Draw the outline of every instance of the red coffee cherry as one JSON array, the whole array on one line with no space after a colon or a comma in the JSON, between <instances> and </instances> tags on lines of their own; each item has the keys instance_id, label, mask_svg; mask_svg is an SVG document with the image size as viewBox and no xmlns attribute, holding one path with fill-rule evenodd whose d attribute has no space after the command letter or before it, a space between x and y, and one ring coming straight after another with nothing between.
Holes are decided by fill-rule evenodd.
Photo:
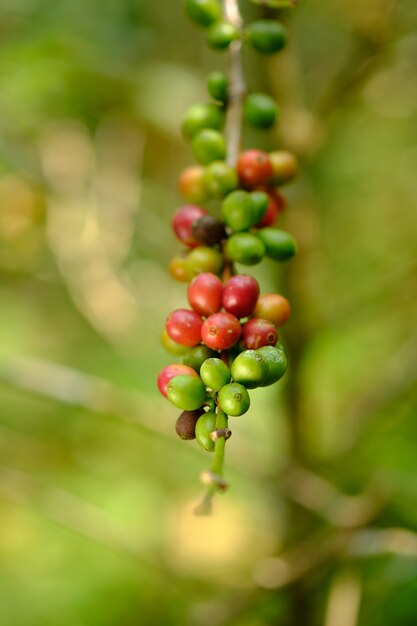
<instances>
[{"instance_id":1,"label":"red coffee cherry","mask_svg":"<svg viewBox=\"0 0 417 626\"><path fill-rule=\"evenodd\" d=\"M192 247L199 245L199 243L192 234L192 226L194 222L207 213L205 209L196 205L189 204L178 208L175 213L172 220L172 226L177 238L187 246Z\"/></svg>"},{"instance_id":2,"label":"red coffee cherry","mask_svg":"<svg viewBox=\"0 0 417 626\"><path fill-rule=\"evenodd\" d=\"M200 315L194 311L186 309L178 309L171 312L166 321L166 329L168 334L173 340L182 345L192 347L200 343L201 341L201 331L202 319Z\"/></svg>"},{"instance_id":3,"label":"red coffee cherry","mask_svg":"<svg viewBox=\"0 0 417 626\"><path fill-rule=\"evenodd\" d=\"M162 369L158 376L157 382L158 388L160 392L163 396L167 397L167 387L170 380L175 377L179 375L189 375L194 376L198 378L198 374L195 370L188 366L181 364L172 364L167 366Z\"/></svg>"},{"instance_id":4,"label":"red coffee cherry","mask_svg":"<svg viewBox=\"0 0 417 626\"><path fill-rule=\"evenodd\" d=\"M196 276L191 282L188 287L187 294L188 300L192 308L201 315L208 316L220 311L222 304L223 285L220 279L212 273L203 273Z\"/></svg>"},{"instance_id":5,"label":"red coffee cherry","mask_svg":"<svg viewBox=\"0 0 417 626\"><path fill-rule=\"evenodd\" d=\"M258 282L253 276L242 274L238 274L230 278L225 284L223 292L223 306L227 311L238 318L242 318L251 315L256 305L260 291Z\"/></svg>"},{"instance_id":6,"label":"red coffee cherry","mask_svg":"<svg viewBox=\"0 0 417 626\"><path fill-rule=\"evenodd\" d=\"M210 348L216 350L226 350L236 343L239 339L241 334L241 326L238 319L233 315L229 313L215 313L207 318L203 323L201 330L201 336L204 343Z\"/></svg>"},{"instance_id":7,"label":"red coffee cherry","mask_svg":"<svg viewBox=\"0 0 417 626\"><path fill-rule=\"evenodd\" d=\"M242 332L242 342L245 348L254 350L267 345L275 346L278 339L278 333L274 325L267 320L259 318L253 318L243 325Z\"/></svg>"},{"instance_id":8,"label":"red coffee cherry","mask_svg":"<svg viewBox=\"0 0 417 626\"><path fill-rule=\"evenodd\" d=\"M241 184L247 187L253 187L267 183L271 178L273 174L273 170L271 162L267 153L263 151L255 149L250 149L243 152L239 157L237 164L237 170Z\"/></svg>"}]
</instances>

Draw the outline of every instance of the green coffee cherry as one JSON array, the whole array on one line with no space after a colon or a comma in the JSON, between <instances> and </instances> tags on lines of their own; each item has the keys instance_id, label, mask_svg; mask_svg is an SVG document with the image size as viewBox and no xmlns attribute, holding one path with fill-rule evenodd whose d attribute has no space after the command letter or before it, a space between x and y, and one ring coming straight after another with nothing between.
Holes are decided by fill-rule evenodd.
<instances>
[{"instance_id":1,"label":"green coffee cherry","mask_svg":"<svg viewBox=\"0 0 417 626\"><path fill-rule=\"evenodd\" d=\"M215 445L214 441L210 438L210 434L215 430L216 424L216 414L210 411L201 415L198 420L195 427L195 432L196 438L200 446L205 450L210 452L214 452Z\"/></svg>"},{"instance_id":2,"label":"green coffee cherry","mask_svg":"<svg viewBox=\"0 0 417 626\"><path fill-rule=\"evenodd\" d=\"M231 376L230 370L222 360L218 358L209 358L201 365L200 374L201 378L206 386L216 391L218 391L225 385L230 382Z\"/></svg>"},{"instance_id":3,"label":"green coffee cherry","mask_svg":"<svg viewBox=\"0 0 417 626\"><path fill-rule=\"evenodd\" d=\"M161 335L161 344L164 349L168 352L172 354L177 356L181 356L185 354L188 349L187 347L174 341L168 334L165 327Z\"/></svg>"},{"instance_id":4,"label":"green coffee cherry","mask_svg":"<svg viewBox=\"0 0 417 626\"><path fill-rule=\"evenodd\" d=\"M223 103L227 101L228 97L229 81L227 77L223 72L219 71L213 71L208 75L207 80L207 89L210 96L215 100L217 100Z\"/></svg>"},{"instance_id":5,"label":"green coffee cherry","mask_svg":"<svg viewBox=\"0 0 417 626\"><path fill-rule=\"evenodd\" d=\"M241 190L237 190L230 193L225 199L222 204L221 209L223 219L227 226L236 232L248 230L255 222L252 208L251 197L248 192Z\"/></svg>"},{"instance_id":6,"label":"green coffee cherry","mask_svg":"<svg viewBox=\"0 0 417 626\"><path fill-rule=\"evenodd\" d=\"M210 27L207 37L207 44L212 48L218 50L223 50L229 47L230 44L239 37L239 32L236 27L231 24L227 22L218 22Z\"/></svg>"},{"instance_id":7,"label":"green coffee cherry","mask_svg":"<svg viewBox=\"0 0 417 626\"><path fill-rule=\"evenodd\" d=\"M207 27L221 19L221 3L217 0L185 0L184 7L186 13L190 20L203 27Z\"/></svg>"},{"instance_id":8,"label":"green coffee cherry","mask_svg":"<svg viewBox=\"0 0 417 626\"><path fill-rule=\"evenodd\" d=\"M281 343L276 346L278 347L268 346L261 347L255 351L262 356L266 362L268 367L268 372L260 386L268 386L278 381L284 374L287 368L287 360Z\"/></svg>"},{"instance_id":9,"label":"green coffee cherry","mask_svg":"<svg viewBox=\"0 0 417 626\"><path fill-rule=\"evenodd\" d=\"M214 161L206 167L205 177L204 178L205 186L209 193L214 197L221 198L237 188L238 184L238 178L236 170L224 161Z\"/></svg>"},{"instance_id":10,"label":"green coffee cherry","mask_svg":"<svg viewBox=\"0 0 417 626\"><path fill-rule=\"evenodd\" d=\"M265 254L265 247L260 238L250 233L237 233L229 237L226 243L226 253L230 260L245 265L255 265L261 261Z\"/></svg>"},{"instance_id":11,"label":"green coffee cherry","mask_svg":"<svg viewBox=\"0 0 417 626\"><path fill-rule=\"evenodd\" d=\"M200 372L201 365L208 359L217 355L216 351L210 350L206 345L198 345L191 348L187 348L182 360L185 365L192 367L195 371Z\"/></svg>"},{"instance_id":12,"label":"green coffee cherry","mask_svg":"<svg viewBox=\"0 0 417 626\"><path fill-rule=\"evenodd\" d=\"M246 350L238 355L233 362L231 367L232 379L250 389L262 386L263 380L268 376L269 372L268 366L265 360L261 354L254 350Z\"/></svg>"},{"instance_id":13,"label":"green coffee cherry","mask_svg":"<svg viewBox=\"0 0 417 626\"><path fill-rule=\"evenodd\" d=\"M275 260L282 261L288 260L296 254L297 248L294 238L288 233L282 230L272 227L267 227L259 230L257 234L259 238L263 243L265 247L265 251L267 256Z\"/></svg>"},{"instance_id":14,"label":"green coffee cherry","mask_svg":"<svg viewBox=\"0 0 417 626\"><path fill-rule=\"evenodd\" d=\"M252 209L254 224L257 224L264 216L267 210L270 200L269 196L265 192L261 191L254 191L250 193L250 197Z\"/></svg>"},{"instance_id":15,"label":"green coffee cherry","mask_svg":"<svg viewBox=\"0 0 417 626\"><path fill-rule=\"evenodd\" d=\"M184 115L181 128L183 133L186 138L191 139L200 131L207 128L216 130L220 130L222 128L224 121L224 113L217 105L210 103L197 103L188 108Z\"/></svg>"},{"instance_id":16,"label":"green coffee cherry","mask_svg":"<svg viewBox=\"0 0 417 626\"><path fill-rule=\"evenodd\" d=\"M167 387L167 398L179 409L190 411L200 408L204 403L206 396L206 388L201 379L188 375L179 375L171 379Z\"/></svg>"},{"instance_id":17,"label":"green coffee cherry","mask_svg":"<svg viewBox=\"0 0 417 626\"><path fill-rule=\"evenodd\" d=\"M192 138L192 147L193 153L197 161L201 164L206 165L214 161L223 161L226 156L226 145L223 135L218 131L211 129L202 129Z\"/></svg>"},{"instance_id":18,"label":"green coffee cherry","mask_svg":"<svg viewBox=\"0 0 417 626\"><path fill-rule=\"evenodd\" d=\"M287 39L287 32L284 26L280 23L274 20L268 19L255 21L248 26L246 30L246 34L249 41L253 48L263 54L272 54L278 52L286 45Z\"/></svg>"},{"instance_id":19,"label":"green coffee cherry","mask_svg":"<svg viewBox=\"0 0 417 626\"><path fill-rule=\"evenodd\" d=\"M219 275L223 267L223 256L217 248L212 248L208 246L198 246L189 252L186 259L186 271L190 280L195 276L201 273L210 272Z\"/></svg>"},{"instance_id":20,"label":"green coffee cherry","mask_svg":"<svg viewBox=\"0 0 417 626\"><path fill-rule=\"evenodd\" d=\"M244 386L238 383L229 383L220 390L218 397L218 401L221 408L227 415L234 416L239 416L247 412L250 406L250 400L249 395Z\"/></svg>"},{"instance_id":21,"label":"green coffee cherry","mask_svg":"<svg viewBox=\"0 0 417 626\"><path fill-rule=\"evenodd\" d=\"M245 121L256 128L265 129L271 128L274 124L277 118L278 108L274 100L269 95L262 93L252 93L246 97L244 105L244 117Z\"/></svg>"}]
</instances>

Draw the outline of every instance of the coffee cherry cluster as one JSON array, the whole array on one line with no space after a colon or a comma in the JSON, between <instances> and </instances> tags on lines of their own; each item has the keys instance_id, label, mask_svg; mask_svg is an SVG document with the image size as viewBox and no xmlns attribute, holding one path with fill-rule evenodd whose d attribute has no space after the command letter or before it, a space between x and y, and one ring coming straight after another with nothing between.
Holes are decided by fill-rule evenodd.
<instances>
[{"instance_id":1,"label":"coffee cherry cluster","mask_svg":"<svg viewBox=\"0 0 417 626\"><path fill-rule=\"evenodd\" d=\"M285 372L287 364L283 346L278 342L278 327L285 323L290 313L289 303L283 296L276 294L260 294L259 284L254 277L246 274L234 274L223 283L213 272L203 272L194 277L188 287L187 293L190 309L183 308L172 311L167 319L162 341L167 350L179 354L185 347L182 362L166 366L160 373L158 379L159 390L178 408L188 412L218 406L227 415L240 416L249 409L250 401L247 389L270 385L280 379ZM181 428L177 425L177 432L187 439L196 437L201 444L198 432L191 432L188 420L186 433L182 434ZM205 416L200 412L200 419L206 420Z\"/></svg>"},{"instance_id":2,"label":"coffee cherry cluster","mask_svg":"<svg viewBox=\"0 0 417 626\"><path fill-rule=\"evenodd\" d=\"M228 416L242 416L251 407L248 390L271 385L284 376L287 366L285 351L279 340L279 330L290 317L290 304L284 296L274 293L261 294L258 281L248 273L237 273L236 264L251 266L260 262L265 256L277 261L288 261L296 252L296 242L290 234L274 225L286 203L280 188L295 177L298 167L295 156L284 150L269 152L253 148L240 152L235 164L228 160L226 141L222 133L228 108L233 106L233 90L226 75L215 70L208 76L207 89L212 101L193 105L186 111L182 124L183 136L190 141L196 163L183 170L178 179L179 190L187 203L177 209L172 218L172 229L184 250L170 261L169 270L174 280L187 283L188 308L176 309L169 314L162 335L162 347L182 361L164 367L158 377L158 389L181 413L176 424L176 432L184 440L196 439L203 449L216 453L219 440L225 441L229 437ZM207 44L221 51L241 39L263 54L273 54L285 46L287 36L284 27L274 20L257 20L244 29L224 20L219 0L185 0L185 10L190 19L207 30ZM270 128L277 121L278 109L271 96L259 93L246 93L241 96L244 121L260 129ZM217 475L216 484L220 488L223 483Z\"/></svg>"}]
</instances>

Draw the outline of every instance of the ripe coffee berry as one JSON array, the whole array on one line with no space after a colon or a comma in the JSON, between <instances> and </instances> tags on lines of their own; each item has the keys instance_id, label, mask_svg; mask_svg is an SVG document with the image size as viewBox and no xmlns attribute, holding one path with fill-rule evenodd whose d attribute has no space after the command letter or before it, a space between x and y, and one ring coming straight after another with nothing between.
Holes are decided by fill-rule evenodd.
<instances>
[{"instance_id":1,"label":"ripe coffee berry","mask_svg":"<svg viewBox=\"0 0 417 626\"><path fill-rule=\"evenodd\" d=\"M210 348L216 350L226 350L236 343L239 339L241 334L241 326L237 318L229 313L215 313L206 319L203 323L201 329L201 336L204 343Z\"/></svg>"},{"instance_id":2,"label":"ripe coffee berry","mask_svg":"<svg viewBox=\"0 0 417 626\"><path fill-rule=\"evenodd\" d=\"M272 189L268 189L266 193L267 193L268 197L268 203L267 208L264 214L260 220L255 226L258 228L264 227L271 226L275 223L277 216L282 212L285 207L285 199L276 190Z\"/></svg>"},{"instance_id":3,"label":"ripe coffee berry","mask_svg":"<svg viewBox=\"0 0 417 626\"><path fill-rule=\"evenodd\" d=\"M272 177L273 171L271 162L267 153L263 151L255 149L251 149L243 152L238 159L237 170L241 184L247 187L253 187L267 183Z\"/></svg>"},{"instance_id":4,"label":"ripe coffee berry","mask_svg":"<svg viewBox=\"0 0 417 626\"><path fill-rule=\"evenodd\" d=\"M157 382L158 388L162 395L167 396L167 386L171 379L179 375L189 375L198 378L197 374L192 368L182 364L172 364L163 368L160 373L158 377Z\"/></svg>"},{"instance_id":5,"label":"ripe coffee berry","mask_svg":"<svg viewBox=\"0 0 417 626\"><path fill-rule=\"evenodd\" d=\"M171 312L168 317L166 323L166 329L168 334L173 340L182 345L191 347L197 345L201 340L201 334L202 318L197 312L186 309L178 309Z\"/></svg>"},{"instance_id":6,"label":"ripe coffee berry","mask_svg":"<svg viewBox=\"0 0 417 626\"><path fill-rule=\"evenodd\" d=\"M246 317L252 314L258 300L259 292L259 285L256 279L250 275L238 274L229 279L224 286L222 302L224 309L238 318Z\"/></svg>"},{"instance_id":7,"label":"ripe coffee berry","mask_svg":"<svg viewBox=\"0 0 417 626\"><path fill-rule=\"evenodd\" d=\"M186 440L191 440L196 438L195 431L196 424L200 416L204 413L204 409L197 409L193 411L183 411L178 418L175 426L176 432L181 439Z\"/></svg>"},{"instance_id":8,"label":"ripe coffee berry","mask_svg":"<svg viewBox=\"0 0 417 626\"><path fill-rule=\"evenodd\" d=\"M176 236L181 242L190 247L194 247L199 243L192 234L192 226L194 222L202 216L207 214L206 210L199 206L190 204L179 208L174 214L172 221L172 226Z\"/></svg>"},{"instance_id":9,"label":"ripe coffee berry","mask_svg":"<svg viewBox=\"0 0 417 626\"><path fill-rule=\"evenodd\" d=\"M204 316L208 316L220 311L222 304L223 286L221 280L215 275L211 273L202 273L195 277L188 286L187 294L188 300L194 310Z\"/></svg>"},{"instance_id":10,"label":"ripe coffee berry","mask_svg":"<svg viewBox=\"0 0 417 626\"><path fill-rule=\"evenodd\" d=\"M192 233L195 239L204 244L211 245L221 242L226 236L224 224L217 218L211 215L205 215L197 220L192 227Z\"/></svg>"},{"instance_id":11,"label":"ripe coffee berry","mask_svg":"<svg viewBox=\"0 0 417 626\"><path fill-rule=\"evenodd\" d=\"M269 321L259 318L253 318L244 324L242 330L242 342L245 348L254 350L267 345L275 346L278 339L278 333L274 325Z\"/></svg>"}]
</instances>

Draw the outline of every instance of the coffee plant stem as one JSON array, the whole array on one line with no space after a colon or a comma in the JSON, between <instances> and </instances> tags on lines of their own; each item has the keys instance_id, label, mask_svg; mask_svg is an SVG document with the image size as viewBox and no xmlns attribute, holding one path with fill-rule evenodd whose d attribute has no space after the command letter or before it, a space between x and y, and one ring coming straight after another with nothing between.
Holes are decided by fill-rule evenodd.
<instances>
[{"instance_id":1,"label":"coffee plant stem","mask_svg":"<svg viewBox=\"0 0 417 626\"><path fill-rule=\"evenodd\" d=\"M225 131L227 144L227 162L233 167L235 167L240 150L242 121L242 109L243 101L246 91L246 86L243 75L241 55L242 47L242 41L239 39L231 44L230 49L230 66L229 75L230 81L229 96L229 100L226 118L226 127ZM224 14L226 19L233 24L236 28L241 29L243 22L239 9L238 0L224 0Z\"/></svg>"}]
</instances>

